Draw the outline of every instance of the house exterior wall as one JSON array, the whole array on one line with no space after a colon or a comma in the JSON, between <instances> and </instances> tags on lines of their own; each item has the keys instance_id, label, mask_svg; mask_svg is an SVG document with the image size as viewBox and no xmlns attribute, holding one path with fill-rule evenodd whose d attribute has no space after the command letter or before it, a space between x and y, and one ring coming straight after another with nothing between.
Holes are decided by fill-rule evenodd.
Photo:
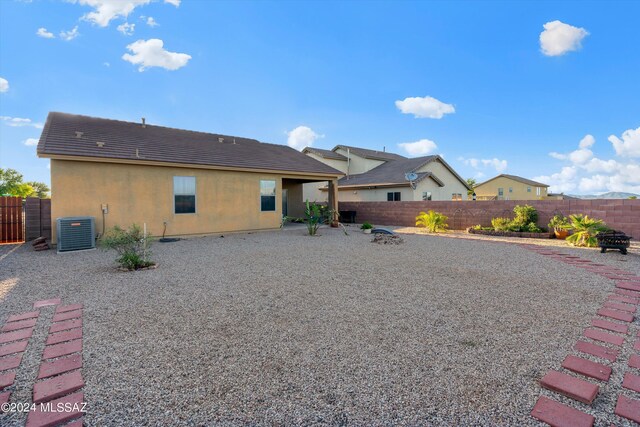
<instances>
[{"instance_id":1,"label":"house exterior wall","mask_svg":"<svg viewBox=\"0 0 640 427\"><path fill-rule=\"evenodd\" d=\"M496 196L500 200L543 200L547 199L547 187L541 187L531 186L515 180L505 177L500 177L477 186L474 190L478 198L483 197L491 197ZM498 197L499 192L499 188L503 188L503 198ZM537 195L537 191L536 188L540 188L540 195ZM513 192L509 192L509 188L513 188ZM530 186L531 192L526 191Z\"/></svg>"},{"instance_id":2,"label":"house exterior wall","mask_svg":"<svg viewBox=\"0 0 640 427\"><path fill-rule=\"evenodd\" d=\"M413 190L409 187L390 187L388 188L378 188L368 189L364 188L352 189L339 189L339 201L364 201L382 201L387 202L387 192L401 192L401 200L413 200Z\"/></svg>"},{"instance_id":3,"label":"house exterior wall","mask_svg":"<svg viewBox=\"0 0 640 427\"><path fill-rule=\"evenodd\" d=\"M440 187L433 179L427 178L421 181L416 188L414 200L420 202L424 191L432 191L432 200L442 200L440 201L452 200L452 194L461 194L464 201L467 197L467 188L443 164L438 161L433 161L418 169L418 172L432 172L439 180L443 182L444 186Z\"/></svg>"},{"instance_id":4,"label":"house exterior wall","mask_svg":"<svg viewBox=\"0 0 640 427\"><path fill-rule=\"evenodd\" d=\"M347 170L347 161L345 160L328 159L311 152L307 152L306 155L320 162L325 164L346 174Z\"/></svg>"},{"instance_id":5,"label":"house exterior wall","mask_svg":"<svg viewBox=\"0 0 640 427\"><path fill-rule=\"evenodd\" d=\"M261 173L161 166L134 165L51 159L52 216L52 242L56 242L55 218L73 216L92 216L96 218L96 230L101 232L103 228L101 205L107 204L106 229L118 225L126 228L133 223L146 223L148 231L155 236L163 235L163 222L167 221L167 235L192 235L238 231L273 229L280 227L282 212L282 175L270 173ZM196 176L196 214L174 214L173 176ZM261 179L276 180L276 210L272 212L260 212L260 183ZM295 194L289 193L289 199L292 204Z\"/></svg>"},{"instance_id":6,"label":"house exterior wall","mask_svg":"<svg viewBox=\"0 0 640 427\"><path fill-rule=\"evenodd\" d=\"M290 183L286 183L286 181L282 181L282 188L287 190L287 206L288 210L287 215L291 217L297 217L299 218L304 216L304 212L303 185L307 184ZM321 182L322 185L326 185L326 182L323 183ZM310 183L313 184L319 184L317 183Z\"/></svg>"},{"instance_id":7,"label":"house exterior wall","mask_svg":"<svg viewBox=\"0 0 640 427\"><path fill-rule=\"evenodd\" d=\"M352 175L366 172L384 163L384 161L375 160L363 158L354 154L353 152L349 151L349 154L346 149L338 148L335 152L351 159L348 166L348 173ZM331 166L331 164L327 163L325 158L325 160L321 160L322 162L327 164ZM347 173L346 168L345 170L339 169L345 173Z\"/></svg>"}]
</instances>

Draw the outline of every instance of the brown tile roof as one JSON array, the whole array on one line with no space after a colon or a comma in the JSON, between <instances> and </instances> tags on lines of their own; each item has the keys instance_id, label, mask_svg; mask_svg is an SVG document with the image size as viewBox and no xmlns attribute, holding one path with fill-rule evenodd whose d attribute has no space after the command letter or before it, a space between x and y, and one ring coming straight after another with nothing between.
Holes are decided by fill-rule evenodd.
<instances>
[{"instance_id":1,"label":"brown tile roof","mask_svg":"<svg viewBox=\"0 0 640 427\"><path fill-rule=\"evenodd\" d=\"M302 153L310 153L315 154L324 158L330 159L348 161L347 157L333 151L309 147L307 147L302 150Z\"/></svg>"},{"instance_id":2,"label":"brown tile roof","mask_svg":"<svg viewBox=\"0 0 640 427\"><path fill-rule=\"evenodd\" d=\"M185 164L285 171L314 174L344 175L342 173L326 165L287 146L265 143L252 139L177 129L146 124L128 122L55 112L51 112L48 116L38 146L38 155L44 157L68 156L115 159L114 160L163 162Z\"/></svg>"},{"instance_id":3,"label":"brown tile roof","mask_svg":"<svg viewBox=\"0 0 640 427\"><path fill-rule=\"evenodd\" d=\"M534 186L545 187L549 187L549 185L541 183L531 180L518 176L506 174L501 174L499 175L494 177L475 186L476 187L483 185L491 181L501 177L514 180L523 183L527 185Z\"/></svg>"},{"instance_id":4,"label":"brown tile roof","mask_svg":"<svg viewBox=\"0 0 640 427\"><path fill-rule=\"evenodd\" d=\"M393 153L373 150L343 145L339 145L333 148L333 152L334 151L340 148L347 150L347 149L352 153L358 156L369 159L388 161L389 160L400 160L407 159L406 157Z\"/></svg>"},{"instance_id":5,"label":"brown tile roof","mask_svg":"<svg viewBox=\"0 0 640 427\"><path fill-rule=\"evenodd\" d=\"M388 161L367 172L343 177L338 182L338 186L363 186L389 184L402 185L409 185L404 173L413 172L433 161L439 161L458 179L468 188L466 182L438 155L427 156L414 158L404 158L400 160L396 160ZM416 183L430 176L439 186L444 186L443 182L431 172L419 172Z\"/></svg>"}]
</instances>

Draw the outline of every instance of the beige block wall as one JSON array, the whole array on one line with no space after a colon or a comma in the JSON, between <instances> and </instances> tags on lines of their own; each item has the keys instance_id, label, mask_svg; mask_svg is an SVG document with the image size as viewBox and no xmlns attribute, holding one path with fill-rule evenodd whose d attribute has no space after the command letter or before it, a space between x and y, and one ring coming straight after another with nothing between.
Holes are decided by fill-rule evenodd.
<instances>
[{"instance_id":1,"label":"beige block wall","mask_svg":"<svg viewBox=\"0 0 640 427\"><path fill-rule=\"evenodd\" d=\"M101 205L108 204L106 219L106 229L117 224L123 227L136 223L141 225L146 222L148 230L155 236L163 235L163 222L167 221L167 235L188 235L279 228L281 221L281 188L282 176L273 174L169 167L58 160L52 159L51 170L53 243L56 241L55 219L60 217L77 216L92 216L96 218L96 231L102 232L103 223ZM196 214L174 214L173 176L196 176ZM260 212L260 187L258 182L262 179L276 180L276 212Z\"/></svg>"},{"instance_id":2,"label":"beige block wall","mask_svg":"<svg viewBox=\"0 0 640 427\"><path fill-rule=\"evenodd\" d=\"M498 196L498 192L499 188L503 188L504 191L502 200L542 200L547 199L547 187L540 187L540 194L538 197L536 190L536 186L530 185L504 177L500 177L496 179L474 188L476 195L485 197ZM527 187L531 187L531 192L527 192ZM509 192L509 188L513 188L513 192Z\"/></svg>"}]
</instances>

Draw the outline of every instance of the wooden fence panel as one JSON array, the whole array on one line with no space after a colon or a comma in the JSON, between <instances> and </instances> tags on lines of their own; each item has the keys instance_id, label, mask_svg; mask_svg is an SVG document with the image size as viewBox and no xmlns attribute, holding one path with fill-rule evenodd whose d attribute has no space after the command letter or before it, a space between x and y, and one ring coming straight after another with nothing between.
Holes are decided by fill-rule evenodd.
<instances>
[{"instance_id":1,"label":"wooden fence panel","mask_svg":"<svg viewBox=\"0 0 640 427\"><path fill-rule=\"evenodd\" d=\"M5 243L19 243L24 242L24 216L22 204L22 198L18 197L0 197L0 244Z\"/></svg>"},{"instance_id":2,"label":"wooden fence panel","mask_svg":"<svg viewBox=\"0 0 640 427\"><path fill-rule=\"evenodd\" d=\"M27 198L25 202L25 240L30 241L40 237L44 237L49 240L51 239L51 199Z\"/></svg>"}]
</instances>

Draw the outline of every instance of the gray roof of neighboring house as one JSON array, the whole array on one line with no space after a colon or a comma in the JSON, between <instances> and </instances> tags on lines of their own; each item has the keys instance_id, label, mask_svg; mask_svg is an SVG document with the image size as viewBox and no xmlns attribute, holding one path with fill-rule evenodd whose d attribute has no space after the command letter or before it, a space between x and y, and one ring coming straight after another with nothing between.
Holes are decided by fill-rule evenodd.
<instances>
[{"instance_id":1,"label":"gray roof of neighboring house","mask_svg":"<svg viewBox=\"0 0 640 427\"><path fill-rule=\"evenodd\" d=\"M407 185L408 183L405 177L405 173L414 172L424 166L433 161L439 161L468 188L466 183L439 155L433 155L415 158L403 158L399 160L388 161L367 172L340 178L338 182L338 186L363 186L388 184ZM430 177L441 186L445 186L443 182L431 172L419 172L417 182Z\"/></svg>"},{"instance_id":2,"label":"gray roof of neighboring house","mask_svg":"<svg viewBox=\"0 0 640 427\"><path fill-rule=\"evenodd\" d=\"M406 157L393 153L383 151L379 151L354 147L343 145L338 145L332 150L334 151L340 148L347 150L347 149L352 153L358 156L368 159L380 160L384 161L393 160L400 160L407 159Z\"/></svg>"},{"instance_id":3,"label":"gray roof of neighboring house","mask_svg":"<svg viewBox=\"0 0 640 427\"><path fill-rule=\"evenodd\" d=\"M545 187L549 187L549 185L541 183L531 180L518 176L506 174L501 174L499 175L494 177L488 180L478 184L477 183L475 187L477 187L485 184L501 177L514 180L523 183L527 185Z\"/></svg>"},{"instance_id":4,"label":"gray roof of neighboring house","mask_svg":"<svg viewBox=\"0 0 640 427\"><path fill-rule=\"evenodd\" d=\"M309 147L307 147L302 150L303 153L312 153L324 158L337 160L348 161L347 157L333 151Z\"/></svg>"},{"instance_id":5,"label":"gray roof of neighboring house","mask_svg":"<svg viewBox=\"0 0 640 427\"><path fill-rule=\"evenodd\" d=\"M177 129L147 124L143 127L141 123L136 123L55 112L51 112L48 116L38 146L38 155L46 157L66 156L100 158L131 161L141 161L162 162L197 165L285 171L339 176L344 174L288 146L265 143L252 139Z\"/></svg>"}]
</instances>

